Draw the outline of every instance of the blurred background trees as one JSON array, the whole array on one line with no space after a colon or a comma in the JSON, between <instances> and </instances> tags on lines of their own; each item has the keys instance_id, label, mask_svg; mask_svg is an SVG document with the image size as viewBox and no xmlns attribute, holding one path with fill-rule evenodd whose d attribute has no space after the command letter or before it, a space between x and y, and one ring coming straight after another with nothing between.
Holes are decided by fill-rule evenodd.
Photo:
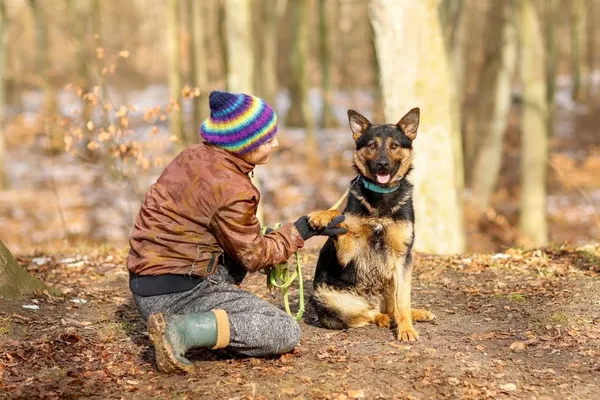
<instances>
[{"instance_id":1,"label":"blurred background trees","mask_svg":"<svg viewBox=\"0 0 600 400\"><path fill-rule=\"evenodd\" d=\"M185 146L199 142L198 127L208 115L207 96L213 89L255 93L269 101L279 113L281 149L268 166L259 169L255 180L261 187L265 223L283 222L314 209L329 207L339 198L354 175L351 164L352 143L347 126L346 109L354 108L376 122L396 123L410 108L421 107L421 127L415 143L417 154L414 174L418 249L431 252L496 251L515 245L535 246L566 241L585 242L600 236L600 184L599 83L596 21L600 0L416 0L135 0L124 2L109 0L0 0L0 189L0 221L5 227L0 238L9 248L28 249L68 240L125 243L144 192L171 158Z\"/></svg>"}]
</instances>

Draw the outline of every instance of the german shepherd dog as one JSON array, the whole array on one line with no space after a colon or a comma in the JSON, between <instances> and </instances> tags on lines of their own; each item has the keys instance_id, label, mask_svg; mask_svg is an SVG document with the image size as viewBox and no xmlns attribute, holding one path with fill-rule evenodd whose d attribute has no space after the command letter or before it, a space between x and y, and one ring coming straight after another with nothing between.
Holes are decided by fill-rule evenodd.
<instances>
[{"instance_id":1,"label":"german shepherd dog","mask_svg":"<svg viewBox=\"0 0 600 400\"><path fill-rule=\"evenodd\" d=\"M312 300L321 325L329 329L340 329L361 327L371 323L390 328L390 322L395 321L397 328L397 339L403 341L415 341L419 335L413 326L413 321L430 321L436 317L430 312L411 308L412 249L414 241L414 213L412 199L413 186L406 178L412 169L413 157L413 142L416 138L421 110L413 108L396 124L372 125L367 118L352 110L348 111L349 122L356 148L353 157L353 163L358 175L351 183L347 205L343 213L346 219L339 225L346 228L349 232L328 240L320 251L314 279L314 293ZM316 211L309 215L309 224L316 229L325 227L340 211Z\"/></svg>"}]
</instances>

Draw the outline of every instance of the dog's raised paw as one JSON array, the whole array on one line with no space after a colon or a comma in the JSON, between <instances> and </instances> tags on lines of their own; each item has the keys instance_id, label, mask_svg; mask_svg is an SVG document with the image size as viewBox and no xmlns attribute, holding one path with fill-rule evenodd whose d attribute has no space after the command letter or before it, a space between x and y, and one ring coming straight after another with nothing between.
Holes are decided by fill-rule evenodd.
<instances>
[{"instance_id":1,"label":"dog's raised paw","mask_svg":"<svg viewBox=\"0 0 600 400\"><path fill-rule=\"evenodd\" d=\"M419 335L412 325L405 325L403 324L398 327L397 338L397 340L404 342L409 342L416 341Z\"/></svg>"},{"instance_id":2,"label":"dog's raised paw","mask_svg":"<svg viewBox=\"0 0 600 400\"><path fill-rule=\"evenodd\" d=\"M421 309L412 309L411 311L412 317L412 321L415 322L424 322L433 321L436 317L433 313L427 310Z\"/></svg>"},{"instance_id":3,"label":"dog's raised paw","mask_svg":"<svg viewBox=\"0 0 600 400\"><path fill-rule=\"evenodd\" d=\"M320 229L324 229L333 219L341 214L338 210L325 210L323 211L318 211L308 214L308 223L311 228L316 230Z\"/></svg>"},{"instance_id":4,"label":"dog's raised paw","mask_svg":"<svg viewBox=\"0 0 600 400\"><path fill-rule=\"evenodd\" d=\"M385 327L389 328L390 327L390 323L391 321L389 316L385 314L380 314L376 315L374 320L376 325L379 327Z\"/></svg>"}]
</instances>

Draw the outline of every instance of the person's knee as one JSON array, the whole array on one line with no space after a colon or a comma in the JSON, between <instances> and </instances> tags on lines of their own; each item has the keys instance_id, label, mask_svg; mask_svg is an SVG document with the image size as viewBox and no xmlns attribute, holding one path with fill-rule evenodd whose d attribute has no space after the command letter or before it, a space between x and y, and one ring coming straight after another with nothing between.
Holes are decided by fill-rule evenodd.
<instances>
[{"instance_id":1,"label":"person's knee","mask_svg":"<svg viewBox=\"0 0 600 400\"><path fill-rule=\"evenodd\" d=\"M301 330L299 325L292 317L288 317L282 320L280 343L277 343L278 350L277 353L282 354L287 353L291 351L296 347L300 340L301 336Z\"/></svg>"}]
</instances>

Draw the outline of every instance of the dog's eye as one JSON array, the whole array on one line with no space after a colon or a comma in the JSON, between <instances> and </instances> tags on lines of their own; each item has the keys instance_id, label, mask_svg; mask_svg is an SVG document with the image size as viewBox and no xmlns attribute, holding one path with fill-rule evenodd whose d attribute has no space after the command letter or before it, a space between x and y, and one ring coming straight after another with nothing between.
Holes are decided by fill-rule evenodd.
<instances>
[{"instance_id":1,"label":"dog's eye","mask_svg":"<svg viewBox=\"0 0 600 400\"><path fill-rule=\"evenodd\" d=\"M372 149L376 149L377 148L377 144L376 142L372 142L367 146Z\"/></svg>"},{"instance_id":2,"label":"dog's eye","mask_svg":"<svg viewBox=\"0 0 600 400\"><path fill-rule=\"evenodd\" d=\"M398 144L394 143L393 142L390 146L391 150L396 150L399 146Z\"/></svg>"}]
</instances>

